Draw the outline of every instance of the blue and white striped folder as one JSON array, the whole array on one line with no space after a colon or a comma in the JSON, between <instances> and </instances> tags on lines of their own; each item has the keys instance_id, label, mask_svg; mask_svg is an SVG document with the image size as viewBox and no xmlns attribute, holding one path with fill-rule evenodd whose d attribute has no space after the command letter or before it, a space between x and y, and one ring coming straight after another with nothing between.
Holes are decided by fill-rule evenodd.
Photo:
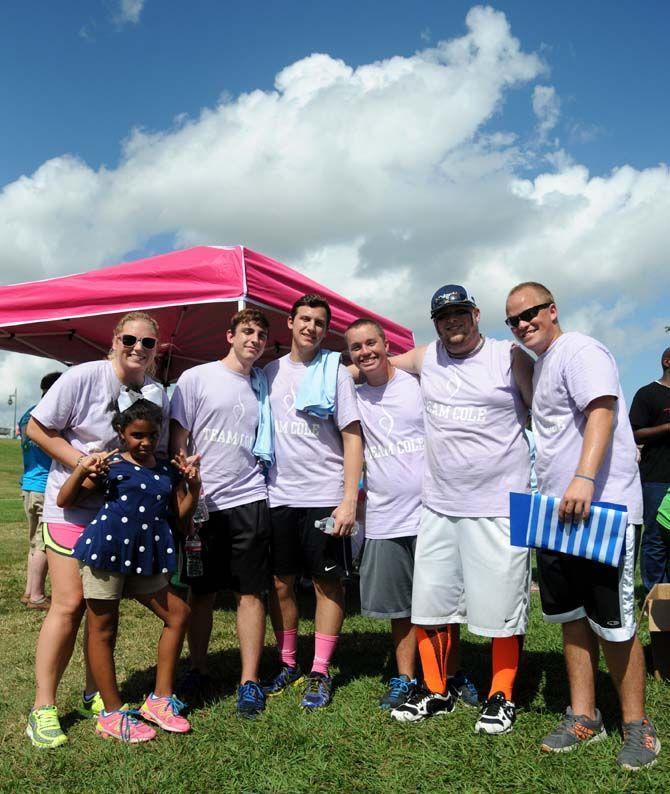
<instances>
[{"instance_id":1,"label":"blue and white striped folder","mask_svg":"<svg viewBox=\"0 0 670 794\"><path fill-rule=\"evenodd\" d=\"M588 521L565 525L558 518L558 507L562 499L537 493L532 494L510 493L510 532L512 545L545 549L585 558L617 567L621 556L628 520L626 506L593 501Z\"/></svg>"}]
</instances>

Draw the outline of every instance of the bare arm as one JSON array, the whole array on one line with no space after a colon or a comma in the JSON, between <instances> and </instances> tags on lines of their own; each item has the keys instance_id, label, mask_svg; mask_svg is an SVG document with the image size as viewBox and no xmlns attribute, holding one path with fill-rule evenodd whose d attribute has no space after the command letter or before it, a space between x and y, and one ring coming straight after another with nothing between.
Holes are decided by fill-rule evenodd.
<instances>
[{"instance_id":1,"label":"bare arm","mask_svg":"<svg viewBox=\"0 0 670 794\"><path fill-rule=\"evenodd\" d=\"M192 516L196 508L201 488L201 482L199 468L199 463L190 464L182 448L175 456L172 462L182 473L183 478L174 489L174 508L177 515L180 528L184 531L188 530Z\"/></svg>"},{"instance_id":2,"label":"bare arm","mask_svg":"<svg viewBox=\"0 0 670 794\"><path fill-rule=\"evenodd\" d=\"M413 349L404 353L389 358L390 363L394 366L410 374L420 375L427 346L424 345Z\"/></svg>"},{"instance_id":3,"label":"bare arm","mask_svg":"<svg viewBox=\"0 0 670 794\"><path fill-rule=\"evenodd\" d=\"M30 439L42 449L49 456L73 470L82 453L74 447L60 435L58 430L47 428L31 416L26 427L26 433Z\"/></svg>"},{"instance_id":4,"label":"bare arm","mask_svg":"<svg viewBox=\"0 0 670 794\"><path fill-rule=\"evenodd\" d=\"M522 349L516 345L512 350L512 373L527 408L530 409L532 404L532 382L534 366L534 362L531 356Z\"/></svg>"},{"instance_id":5,"label":"bare arm","mask_svg":"<svg viewBox=\"0 0 670 794\"><path fill-rule=\"evenodd\" d=\"M338 536L350 535L355 521L358 492L358 485L360 480L363 462L363 443L360 422L354 421L342 430L344 466L344 493L342 501L332 514L335 520L333 535Z\"/></svg>"},{"instance_id":6,"label":"bare arm","mask_svg":"<svg viewBox=\"0 0 670 794\"><path fill-rule=\"evenodd\" d=\"M616 403L616 396L603 396L592 401L584 411L587 419L578 466L574 477L568 487L559 506L559 519L565 521L587 519L589 515L595 487L595 480L610 446L613 432Z\"/></svg>"},{"instance_id":7,"label":"bare arm","mask_svg":"<svg viewBox=\"0 0 670 794\"><path fill-rule=\"evenodd\" d=\"M170 422L170 439L169 444L170 456L174 457L183 451L187 449L188 442L190 434L189 431L182 427L180 423L173 419Z\"/></svg>"},{"instance_id":8,"label":"bare arm","mask_svg":"<svg viewBox=\"0 0 670 794\"><path fill-rule=\"evenodd\" d=\"M633 431L635 441L639 444L643 444L648 441L656 439L663 436L667 436L670 432L670 423L665 423L663 424L651 427L641 428Z\"/></svg>"},{"instance_id":9,"label":"bare arm","mask_svg":"<svg viewBox=\"0 0 670 794\"><path fill-rule=\"evenodd\" d=\"M92 477L98 478L109 470L108 458L119 450L114 450L107 453L97 453L87 456L80 455L72 472L60 488L57 498L57 505L61 508L71 507L75 504L82 490L91 491L98 487L98 480Z\"/></svg>"}]
</instances>

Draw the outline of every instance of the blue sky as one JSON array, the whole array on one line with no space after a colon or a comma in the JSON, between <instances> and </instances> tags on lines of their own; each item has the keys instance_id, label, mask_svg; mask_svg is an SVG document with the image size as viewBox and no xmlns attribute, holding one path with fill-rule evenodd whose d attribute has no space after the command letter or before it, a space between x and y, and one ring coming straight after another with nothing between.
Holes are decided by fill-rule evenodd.
<instances>
[{"instance_id":1,"label":"blue sky","mask_svg":"<svg viewBox=\"0 0 670 794\"><path fill-rule=\"evenodd\" d=\"M485 331L502 335L501 307L509 280L536 276L556 285L564 315L581 329L602 336L616 353L629 399L637 386L657 376L657 356L670 339L663 331L670 268L663 257L667 246L668 178L658 165L668 161L667 46L670 6L661 2L504 2L493 5L496 12L467 16L474 4L453 0L438 2L182 2L165 0L74 0L64 3L25 2L4 7L0 29L0 104L4 114L0 153L0 275L2 283L74 272L196 242L245 243L327 282L340 261L353 278L347 295L414 327L420 340L429 338L424 301L444 281L464 280L482 303ZM383 135L384 125L363 127L371 95L356 77L377 64L386 77L374 99L375 123L387 113L391 140L420 119L426 127L425 152L419 124L412 150L393 139L388 159L348 170L345 161L354 147L329 140L339 122L332 103L354 106L358 137ZM202 184L217 213L204 200L199 215L180 203L180 185L197 189L197 166L204 160L227 192ZM310 200L283 205L281 191L254 159L254 146L280 161L281 179ZM490 36L499 38L488 57L441 55L424 54L442 42L468 42L470 48ZM263 211L257 195L229 209L225 197L254 181L277 211ZM0 370L31 395L15 359L3 357ZM386 94L396 63L418 81ZM304 140L305 151L286 156L281 141ZM471 80L468 97L450 94L454 80ZM146 182L166 178L164 195L147 194ZM389 264L389 245L410 239L409 245ZM359 190L358 173L366 186L363 207L350 206ZM325 175L323 181L306 179L303 165ZM447 174L437 195L430 174ZM574 257L569 263L550 248L554 243ZM321 162L312 147L328 137ZM229 169L226 159L251 163L247 168ZM240 96L264 92L253 107ZM345 163L331 174L326 160ZM393 193L406 194L405 202L387 199ZM450 228L441 231L441 206ZM31 360L30 378L41 368ZM520 50L508 57L513 39Z\"/></svg>"}]
</instances>

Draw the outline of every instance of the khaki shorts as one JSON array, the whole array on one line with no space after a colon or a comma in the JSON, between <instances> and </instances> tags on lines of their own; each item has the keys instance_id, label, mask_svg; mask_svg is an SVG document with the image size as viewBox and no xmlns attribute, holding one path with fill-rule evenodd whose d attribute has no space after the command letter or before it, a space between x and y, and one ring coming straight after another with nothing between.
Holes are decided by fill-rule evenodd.
<instances>
[{"instance_id":1,"label":"khaki shorts","mask_svg":"<svg viewBox=\"0 0 670 794\"><path fill-rule=\"evenodd\" d=\"M45 547L42 535L41 526L42 516L44 501L44 492L22 491L24 510L28 521L29 533L29 542L31 551L45 551Z\"/></svg>"},{"instance_id":2,"label":"khaki shorts","mask_svg":"<svg viewBox=\"0 0 670 794\"><path fill-rule=\"evenodd\" d=\"M82 578L83 594L85 599L108 600L119 600L123 597L129 598L157 593L168 585L167 577L162 574L147 576L132 574L128 575L112 571L94 569L80 562L80 573Z\"/></svg>"}]
</instances>

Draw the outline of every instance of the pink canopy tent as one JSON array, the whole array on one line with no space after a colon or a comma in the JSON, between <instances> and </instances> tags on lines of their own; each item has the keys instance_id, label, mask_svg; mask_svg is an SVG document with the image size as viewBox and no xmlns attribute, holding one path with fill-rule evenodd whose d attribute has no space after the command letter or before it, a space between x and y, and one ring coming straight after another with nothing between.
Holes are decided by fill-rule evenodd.
<instances>
[{"instance_id":1,"label":"pink canopy tent","mask_svg":"<svg viewBox=\"0 0 670 794\"><path fill-rule=\"evenodd\" d=\"M343 331L351 321L362 316L374 318L384 327L392 353L402 352L414 346L411 331L387 319L368 311L284 265L242 246L229 247L199 246L185 250L64 277L0 287L0 349L48 357L72 364L100 358L108 352L113 329L120 317L130 310L146 310L156 317L161 327L160 357L158 375L164 383L174 381L182 371L196 364L220 358L228 349L225 334L231 315L245 306L256 306L264 311L270 320L271 330L264 361L288 351L289 337L286 318L294 301L305 293L320 293L330 302L333 318L323 347L336 350L344 350Z\"/></svg>"}]
</instances>

